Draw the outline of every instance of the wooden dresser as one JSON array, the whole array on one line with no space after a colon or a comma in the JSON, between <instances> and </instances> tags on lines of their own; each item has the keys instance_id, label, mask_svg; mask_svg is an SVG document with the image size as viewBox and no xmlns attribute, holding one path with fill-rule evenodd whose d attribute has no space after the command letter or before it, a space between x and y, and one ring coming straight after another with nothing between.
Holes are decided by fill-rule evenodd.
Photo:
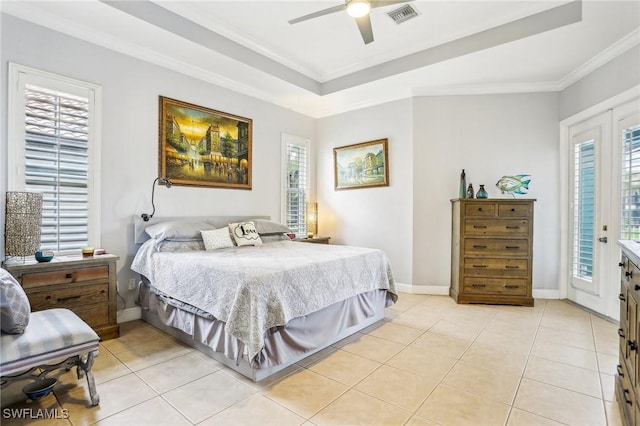
<instances>
[{"instance_id":1,"label":"wooden dresser","mask_svg":"<svg viewBox=\"0 0 640 426\"><path fill-rule=\"evenodd\" d=\"M452 245L451 282L450 295L458 303L513 304L518 305L533 306L532 287L533 221L534 199L454 199L452 203Z\"/></svg>"},{"instance_id":2,"label":"wooden dresser","mask_svg":"<svg viewBox=\"0 0 640 426\"><path fill-rule=\"evenodd\" d=\"M640 410L638 405L640 401L640 360L638 339L640 335L640 318L638 310L638 305L640 301L640 259L627 249L637 249L638 243L629 241L620 243L623 252L620 264L621 269L621 282L619 298L620 302L619 341L619 361L615 383L617 398L621 412L623 424L633 426L640 424Z\"/></svg>"},{"instance_id":3,"label":"wooden dresser","mask_svg":"<svg viewBox=\"0 0 640 426\"><path fill-rule=\"evenodd\" d=\"M86 257L76 256L57 256L51 262L39 263L34 261L20 262L7 262L2 265L9 272L20 282L26 293L30 302L32 311L36 311L54 308L67 308L74 312L96 331L103 341L120 336L116 315L116 263L119 257L112 254L106 254L97 256Z\"/></svg>"}]
</instances>

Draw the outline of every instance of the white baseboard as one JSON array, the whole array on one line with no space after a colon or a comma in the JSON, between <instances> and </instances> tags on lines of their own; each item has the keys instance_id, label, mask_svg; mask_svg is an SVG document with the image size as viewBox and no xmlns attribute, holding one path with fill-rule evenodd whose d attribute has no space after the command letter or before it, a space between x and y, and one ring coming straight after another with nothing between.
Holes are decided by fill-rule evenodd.
<instances>
[{"instance_id":1,"label":"white baseboard","mask_svg":"<svg viewBox=\"0 0 640 426\"><path fill-rule=\"evenodd\" d=\"M449 295L449 286L424 286L396 283L396 287L400 292L412 294L439 295ZM560 299L560 295L559 290L539 289L533 289L532 294L534 298L541 299Z\"/></svg>"},{"instance_id":2,"label":"white baseboard","mask_svg":"<svg viewBox=\"0 0 640 426\"><path fill-rule=\"evenodd\" d=\"M558 290L540 289L533 289L532 291L532 295L534 299L560 299L560 291Z\"/></svg>"},{"instance_id":3,"label":"white baseboard","mask_svg":"<svg viewBox=\"0 0 640 426\"><path fill-rule=\"evenodd\" d=\"M449 286L417 286L406 284L396 283L396 287L400 292L412 294L438 295L449 295Z\"/></svg>"},{"instance_id":4,"label":"white baseboard","mask_svg":"<svg viewBox=\"0 0 640 426\"><path fill-rule=\"evenodd\" d=\"M136 320L142 318L141 311L141 307L137 306L136 307L125 309L117 312L117 323L121 323Z\"/></svg>"}]
</instances>

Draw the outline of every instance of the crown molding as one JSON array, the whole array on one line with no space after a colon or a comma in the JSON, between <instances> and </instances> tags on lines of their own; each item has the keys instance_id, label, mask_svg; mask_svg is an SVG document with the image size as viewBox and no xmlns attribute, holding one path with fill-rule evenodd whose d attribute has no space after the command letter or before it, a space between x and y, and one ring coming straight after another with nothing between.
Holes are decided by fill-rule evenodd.
<instances>
[{"instance_id":1,"label":"crown molding","mask_svg":"<svg viewBox=\"0 0 640 426\"><path fill-rule=\"evenodd\" d=\"M559 90L563 90L580 80L612 60L621 55L636 45L640 44L640 28L636 28L635 30L595 56L574 70L558 81Z\"/></svg>"}]
</instances>

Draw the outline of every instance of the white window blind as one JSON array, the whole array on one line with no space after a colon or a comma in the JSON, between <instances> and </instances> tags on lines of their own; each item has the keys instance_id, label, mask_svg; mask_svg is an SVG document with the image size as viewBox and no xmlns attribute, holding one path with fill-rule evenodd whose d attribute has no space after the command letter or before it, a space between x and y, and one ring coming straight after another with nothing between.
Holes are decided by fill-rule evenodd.
<instances>
[{"instance_id":1,"label":"white window blind","mask_svg":"<svg viewBox=\"0 0 640 426\"><path fill-rule=\"evenodd\" d=\"M88 99L34 85L27 84L25 92L25 190L43 193L43 215L41 235L41 248L61 252L77 250L88 245L88 177L89 173L88 150L89 113L88 108Z\"/></svg>"},{"instance_id":2,"label":"white window blind","mask_svg":"<svg viewBox=\"0 0 640 426\"><path fill-rule=\"evenodd\" d=\"M43 203L40 247L44 250L51 250L58 254L78 254L83 246L100 246L99 183L99 163L94 157L100 150L99 128L100 116L98 108L101 90L98 86L10 63L10 76L9 142L10 169L9 178L9 190L39 192L43 194Z\"/></svg>"},{"instance_id":3,"label":"white window blind","mask_svg":"<svg viewBox=\"0 0 640 426\"><path fill-rule=\"evenodd\" d=\"M622 215L621 226L621 239L640 240L640 125L635 124L622 130L622 160L621 211Z\"/></svg>"},{"instance_id":4,"label":"white window blind","mask_svg":"<svg viewBox=\"0 0 640 426\"><path fill-rule=\"evenodd\" d=\"M573 252L573 276L588 280L592 279L593 267L594 222L595 188L595 142L591 140L576 144L574 155L575 162L574 169L574 208L573 233L574 237Z\"/></svg>"},{"instance_id":5,"label":"white window blind","mask_svg":"<svg viewBox=\"0 0 640 426\"><path fill-rule=\"evenodd\" d=\"M298 235L306 235L307 231L306 226L306 206L308 186L308 159L309 153L308 145L289 142L285 142L285 157L284 202L284 208L285 224Z\"/></svg>"}]
</instances>

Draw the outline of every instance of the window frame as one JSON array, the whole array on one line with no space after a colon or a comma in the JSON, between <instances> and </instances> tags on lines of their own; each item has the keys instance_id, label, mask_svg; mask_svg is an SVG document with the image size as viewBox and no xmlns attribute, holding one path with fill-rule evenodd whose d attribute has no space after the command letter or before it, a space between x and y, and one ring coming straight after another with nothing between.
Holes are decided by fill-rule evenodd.
<instances>
[{"instance_id":1,"label":"window frame","mask_svg":"<svg viewBox=\"0 0 640 426\"><path fill-rule=\"evenodd\" d=\"M88 98L89 117L88 136L89 144L87 149L89 174L88 178L87 197L88 218L87 245L101 246L101 164L100 157L102 142L102 87L98 85L25 66L9 62L8 75L7 131L8 135L7 158L7 191L24 191L26 186L25 177L25 84L31 84L55 90ZM65 251L57 254L72 254Z\"/></svg>"},{"instance_id":2,"label":"window frame","mask_svg":"<svg viewBox=\"0 0 640 426\"><path fill-rule=\"evenodd\" d=\"M310 201L310 182L311 176L310 172L311 160L311 145L309 140L304 138L283 133L281 141L281 223L287 225L287 216L288 212L287 203L288 164L287 154L288 152L288 145L295 145L306 149L306 169L307 173L305 181L306 182L305 191L305 199L304 203L305 209L303 213L304 221L304 229L300 230L293 230L298 237L306 236L306 203Z\"/></svg>"}]
</instances>

